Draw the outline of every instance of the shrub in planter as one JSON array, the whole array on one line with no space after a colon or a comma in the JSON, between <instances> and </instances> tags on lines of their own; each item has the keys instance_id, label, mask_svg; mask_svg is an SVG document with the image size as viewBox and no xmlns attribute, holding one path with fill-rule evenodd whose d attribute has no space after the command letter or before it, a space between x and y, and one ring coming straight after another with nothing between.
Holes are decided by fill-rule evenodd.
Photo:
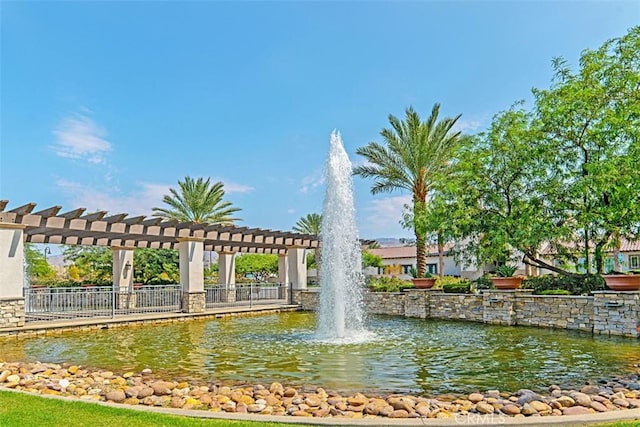
<instances>
[{"instance_id":1,"label":"shrub in planter","mask_svg":"<svg viewBox=\"0 0 640 427\"><path fill-rule=\"evenodd\" d=\"M494 287L493 282L489 276L482 276L472 281L472 288L476 290L476 291L488 289L493 289Z\"/></svg>"},{"instance_id":2,"label":"shrub in planter","mask_svg":"<svg viewBox=\"0 0 640 427\"><path fill-rule=\"evenodd\" d=\"M459 277L449 276L444 276L442 277L438 277L435 284L434 289L443 289L444 285L455 284L460 283L465 280Z\"/></svg>"},{"instance_id":3,"label":"shrub in planter","mask_svg":"<svg viewBox=\"0 0 640 427\"><path fill-rule=\"evenodd\" d=\"M460 281L452 283L443 284L442 288L445 293L471 294L472 292L471 286L471 282L464 280L465 281Z\"/></svg>"},{"instance_id":4,"label":"shrub in planter","mask_svg":"<svg viewBox=\"0 0 640 427\"><path fill-rule=\"evenodd\" d=\"M368 288L371 292L400 292L404 289L413 288L414 286L411 282L405 281L396 277L380 276L379 277L371 276L366 279L366 283Z\"/></svg>"}]
</instances>

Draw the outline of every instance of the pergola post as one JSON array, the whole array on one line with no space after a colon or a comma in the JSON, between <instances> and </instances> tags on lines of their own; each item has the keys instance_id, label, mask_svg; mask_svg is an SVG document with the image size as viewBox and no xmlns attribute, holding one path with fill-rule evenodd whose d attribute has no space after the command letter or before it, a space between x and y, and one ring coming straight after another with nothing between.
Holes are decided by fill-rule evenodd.
<instances>
[{"instance_id":1,"label":"pergola post","mask_svg":"<svg viewBox=\"0 0 640 427\"><path fill-rule=\"evenodd\" d=\"M287 247L287 254L288 272L289 280L292 285L292 290L303 290L307 288L307 271L305 253L305 248L298 246Z\"/></svg>"},{"instance_id":2,"label":"pergola post","mask_svg":"<svg viewBox=\"0 0 640 427\"><path fill-rule=\"evenodd\" d=\"M288 261L287 254L278 254L278 282L281 284L288 284L289 282L288 265Z\"/></svg>"},{"instance_id":3,"label":"pergola post","mask_svg":"<svg viewBox=\"0 0 640 427\"><path fill-rule=\"evenodd\" d=\"M132 308L136 308L136 297L133 291L134 248L112 247L112 271L114 291L117 293L117 300L116 304L118 309Z\"/></svg>"},{"instance_id":4,"label":"pergola post","mask_svg":"<svg viewBox=\"0 0 640 427\"><path fill-rule=\"evenodd\" d=\"M219 283L225 286L222 297L223 301L228 303L236 301L235 280L235 253L232 252L218 251Z\"/></svg>"},{"instance_id":5,"label":"pergola post","mask_svg":"<svg viewBox=\"0 0 640 427\"><path fill-rule=\"evenodd\" d=\"M180 279L182 290L182 311L189 313L199 313L204 311L206 306L206 296L204 288L204 266L203 261L204 239L191 237L187 238L178 238L179 244L179 257Z\"/></svg>"},{"instance_id":6,"label":"pergola post","mask_svg":"<svg viewBox=\"0 0 640 427\"><path fill-rule=\"evenodd\" d=\"M17 327L24 326L25 318L25 301L23 293L24 279L24 225L7 223L0 223L0 328L9 327Z\"/></svg>"}]
</instances>

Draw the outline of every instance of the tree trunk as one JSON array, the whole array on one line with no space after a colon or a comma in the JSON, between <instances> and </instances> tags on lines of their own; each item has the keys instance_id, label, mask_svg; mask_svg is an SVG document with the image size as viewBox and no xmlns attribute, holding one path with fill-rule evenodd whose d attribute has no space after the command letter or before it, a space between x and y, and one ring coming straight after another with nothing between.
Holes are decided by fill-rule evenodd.
<instances>
[{"instance_id":1,"label":"tree trunk","mask_svg":"<svg viewBox=\"0 0 640 427\"><path fill-rule=\"evenodd\" d=\"M587 228L584 229L585 247L585 269L587 274L591 274L590 250L589 236L589 232Z\"/></svg>"},{"instance_id":2,"label":"tree trunk","mask_svg":"<svg viewBox=\"0 0 640 427\"><path fill-rule=\"evenodd\" d=\"M618 239L613 250L614 264L614 271L617 272L621 272L620 255L620 240Z\"/></svg>"},{"instance_id":3,"label":"tree trunk","mask_svg":"<svg viewBox=\"0 0 640 427\"><path fill-rule=\"evenodd\" d=\"M424 277L426 270L426 239L424 235L416 231L415 233L416 239L416 248L417 252L416 257L417 269L418 277Z\"/></svg>"},{"instance_id":4,"label":"tree trunk","mask_svg":"<svg viewBox=\"0 0 640 427\"><path fill-rule=\"evenodd\" d=\"M439 256L438 268L439 276L442 277L444 276L444 246L443 239L441 233L438 233L438 238L437 236L438 244L438 258Z\"/></svg>"}]
</instances>

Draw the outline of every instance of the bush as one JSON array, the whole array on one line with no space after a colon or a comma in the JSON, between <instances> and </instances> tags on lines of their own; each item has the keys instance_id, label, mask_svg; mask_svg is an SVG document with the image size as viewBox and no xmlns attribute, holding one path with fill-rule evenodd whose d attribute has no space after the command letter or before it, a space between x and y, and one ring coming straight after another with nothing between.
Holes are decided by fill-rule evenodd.
<instances>
[{"instance_id":1,"label":"bush","mask_svg":"<svg viewBox=\"0 0 640 427\"><path fill-rule=\"evenodd\" d=\"M450 293L469 294L473 293L471 287L471 282L464 280L459 280L458 282L448 283L443 285L442 288L445 293Z\"/></svg>"},{"instance_id":2,"label":"bush","mask_svg":"<svg viewBox=\"0 0 640 427\"><path fill-rule=\"evenodd\" d=\"M458 277L450 276L445 276L441 277L438 277L435 282L434 289L443 289L444 286L451 284L457 284L463 281L464 279Z\"/></svg>"},{"instance_id":3,"label":"bush","mask_svg":"<svg viewBox=\"0 0 640 427\"><path fill-rule=\"evenodd\" d=\"M568 290L562 289L550 289L539 292L539 295L570 295L570 293Z\"/></svg>"},{"instance_id":4,"label":"bush","mask_svg":"<svg viewBox=\"0 0 640 427\"><path fill-rule=\"evenodd\" d=\"M406 281L396 277L382 276L371 276L366 279L366 283L368 288L371 292L400 292L404 289L412 288L415 286L410 282Z\"/></svg>"},{"instance_id":5,"label":"bush","mask_svg":"<svg viewBox=\"0 0 640 427\"><path fill-rule=\"evenodd\" d=\"M604 279L598 275L571 276L561 275L545 275L543 276L526 278L522 284L522 288L534 290L534 294L540 294L544 291L551 290L566 290L572 295L579 295L588 294L591 292L605 289Z\"/></svg>"},{"instance_id":6,"label":"bush","mask_svg":"<svg viewBox=\"0 0 640 427\"><path fill-rule=\"evenodd\" d=\"M476 290L476 291L489 289L493 289L494 287L493 282L490 277L491 276L482 276L472 281L472 288Z\"/></svg>"}]
</instances>

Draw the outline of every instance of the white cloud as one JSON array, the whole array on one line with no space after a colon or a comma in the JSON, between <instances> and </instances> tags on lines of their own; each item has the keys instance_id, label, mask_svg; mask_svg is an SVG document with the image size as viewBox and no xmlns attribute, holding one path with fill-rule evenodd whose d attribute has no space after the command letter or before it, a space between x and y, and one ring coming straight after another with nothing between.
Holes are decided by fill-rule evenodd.
<instances>
[{"instance_id":1,"label":"white cloud","mask_svg":"<svg viewBox=\"0 0 640 427\"><path fill-rule=\"evenodd\" d=\"M317 169L310 175L303 177L299 191L301 193L307 193L311 190L317 188L325 183L325 176L323 170Z\"/></svg>"},{"instance_id":2,"label":"white cloud","mask_svg":"<svg viewBox=\"0 0 640 427\"><path fill-rule=\"evenodd\" d=\"M403 195L371 200L370 205L364 208L365 219L365 223L362 228L362 233L368 237L394 237L400 235L406 235L407 231L402 228L400 224L404 210L404 206L410 204L412 200L411 195Z\"/></svg>"},{"instance_id":3,"label":"white cloud","mask_svg":"<svg viewBox=\"0 0 640 427\"><path fill-rule=\"evenodd\" d=\"M139 183L137 187L130 193L126 195L113 191L107 191L76 182L62 179L58 179L56 183L58 187L68 198L70 204L69 208L74 209L80 207L85 207L88 211L105 210L112 214L123 213L127 213L130 215L151 215L153 207L162 206L162 196L169 193L169 185L150 183Z\"/></svg>"},{"instance_id":4,"label":"white cloud","mask_svg":"<svg viewBox=\"0 0 640 427\"><path fill-rule=\"evenodd\" d=\"M295 209L291 208L287 210L287 213L289 214L293 214L297 211Z\"/></svg>"},{"instance_id":5,"label":"white cloud","mask_svg":"<svg viewBox=\"0 0 640 427\"><path fill-rule=\"evenodd\" d=\"M78 113L64 119L60 123L57 128L53 131L56 141L52 147L54 151L58 156L66 158L85 160L90 163L99 164L105 162L105 154L112 150L112 144L106 139L107 133L105 129L97 124L92 118L85 114Z\"/></svg>"},{"instance_id":6,"label":"white cloud","mask_svg":"<svg viewBox=\"0 0 640 427\"><path fill-rule=\"evenodd\" d=\"M486 125L486 117L467 118L461 117L456 123L453 128L456 131L460 131L464 133L472 133L480 129Z\"/></svg>"},{"instance_id":7,"label":"white cloud","mask_svg":"<svg viewBox=\"0 0 640 427\"><path fill-rule=\"evenodd\" d=\"M212 179L212 182L222 181L224 186L224 190L226 194L237 193L247 193L253 191L255 188L247 185L241 184L226 180L222 179Z\"/></svg>"}]
</instances>

